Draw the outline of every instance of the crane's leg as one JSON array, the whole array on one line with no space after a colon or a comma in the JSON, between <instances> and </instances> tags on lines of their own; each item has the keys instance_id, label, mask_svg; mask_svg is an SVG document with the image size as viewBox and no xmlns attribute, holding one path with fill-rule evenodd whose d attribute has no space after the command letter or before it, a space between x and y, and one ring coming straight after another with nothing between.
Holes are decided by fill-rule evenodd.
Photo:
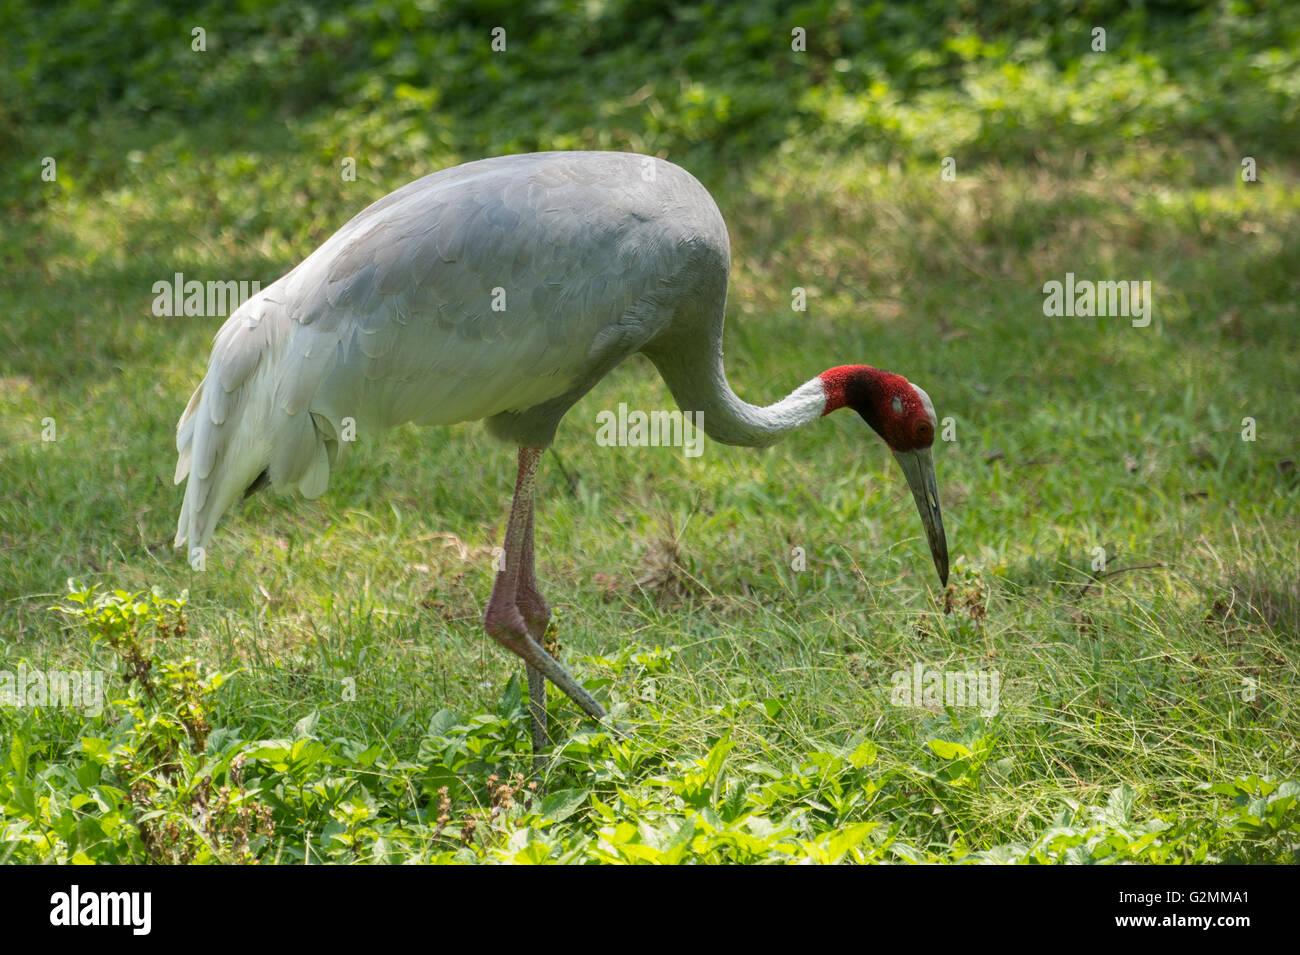
<instances>
[{"instance_id":1,"label":"crane's leg","mask_svg":"<svg viewBox=\"0 0 1300 955\"><path fill-rule=\"evenodd\" d=\"M536 472L542 448L520 448L515 492L505 537L503 564L496 577L484 621L485 630L497 642L523 659L528 670L534 750L546 745L544 679L549 679L585 712L597 721L605 719L606 711L541 645L550 609L537 591L533 571L532 519Z\"/></svg>"},{"instance_id":2,"label":"crane's leg","mask_svg":"<svg viewBox=\"0 0 1300 955\"><path fill-rule=\"evenodd\" d=\"M531 507L524 534L516 603L523 617L530 637L546 651L545 637L551 614L549 605L539 591L535 575L533 527L534 523ZM540 754L549 744L546 704L546 680L543 674L531 664L526 664L534 754Z\"/></svg>"}]
</instances>

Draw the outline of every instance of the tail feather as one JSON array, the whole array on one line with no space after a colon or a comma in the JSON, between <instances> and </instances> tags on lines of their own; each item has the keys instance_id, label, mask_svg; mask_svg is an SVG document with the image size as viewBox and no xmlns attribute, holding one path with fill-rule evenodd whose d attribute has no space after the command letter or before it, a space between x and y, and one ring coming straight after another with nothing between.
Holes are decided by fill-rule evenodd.
<instances>
[{"instance_id":1,"label":"tail feather","mask_svg":"<svg viewBox=\"0 0 1300 955\"><path fill-rule=\"evenodd\" d=\"M191 397L178 424L177 439L178 460L174 475L174 484L179 484L190 472L192 460L193 442L195 422L194 413L202 396L203 386L201 382Z\"/></svg>"},{"instance_id":2,"label":"tail feather","mask_svg":"<svg viewBox=\"0 0 1300 955\"><path fill-rule=\"evenodd\" d=\"M174 546L205 547L220 519L235 501L251 487L269 482L286 488L296 486L308 497L319 497L328 487L333 431L323 433L310 409L311 398L330 367L327 362L305 362L293 353L293 323L282 307L266 298L267 289L232 314L216 336L206 375L195 391L178 423L175 484L187 479ZM294 402L284 402L284 380L292 379Z\"/></svg>"}]
</instances>

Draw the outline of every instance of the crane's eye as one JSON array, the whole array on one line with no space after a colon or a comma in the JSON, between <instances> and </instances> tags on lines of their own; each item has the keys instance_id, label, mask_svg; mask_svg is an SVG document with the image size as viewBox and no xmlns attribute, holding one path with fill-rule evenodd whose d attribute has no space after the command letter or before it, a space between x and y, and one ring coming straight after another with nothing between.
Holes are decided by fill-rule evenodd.
<instances>
[{"instance_id":1,"label":"crane's eye","mask_svg":"<svg viewBox=\"0 0 1300 955\"><path fill-rule=\"evenodd\" d=\"M914 428L915 436L922 441L930 441L933 437L933 426L927 419L919 419Z\"/></svg>"}]
</instances>

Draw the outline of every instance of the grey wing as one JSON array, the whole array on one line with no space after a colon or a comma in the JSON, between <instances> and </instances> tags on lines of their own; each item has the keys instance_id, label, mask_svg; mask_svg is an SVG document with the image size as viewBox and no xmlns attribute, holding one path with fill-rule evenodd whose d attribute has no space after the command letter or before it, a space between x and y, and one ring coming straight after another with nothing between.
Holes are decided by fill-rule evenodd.
<instances>
[{"instance_id":1,"label":"grey wing","mask_svg":"<svg viewBox=\"0 0 1300 955\"><path fill-rule=\"evenodd\" d=\"M661 161L623 154L589 153L500 157L445 170L401 188L362 211L301 264L234 313L218 334L208 371L179 422L177 482L189 475L176 541L202 547L228 505L264 471L277 486L296 486L311 498L324 492L330 471L350 446L348 428L361 438L407 420L437 425L490 417L496 423L532 408L532 419L506 436L549 436L560 414L611 366L643 346L672 322L683 263L702 236L725 270L726 230L708 193L684 171ZM649 181L642 175L647 161L657 165Z\"/></svg>"},{"instance_id":2,"label":"grey wing","mask_svg":"<svg viewBox=\"0 0 1300 955\"><path fill-rule=\"evenodd\" d=\"M508 175L494 174L489 161L461 168L490 167L462 181L421 180L387 198L376 215L367 210L286 278L284 296L293 323L278 397L289 414L309 409L330 418L348 416L378 430L408 420L434 424L471 420L531 407L569 392L587 376L607 368L611 356L631 354L669 320L677 251L675 233L664 225L654 194L621 175L580 175L551 163Z\"/></svg>"}]
</instances>

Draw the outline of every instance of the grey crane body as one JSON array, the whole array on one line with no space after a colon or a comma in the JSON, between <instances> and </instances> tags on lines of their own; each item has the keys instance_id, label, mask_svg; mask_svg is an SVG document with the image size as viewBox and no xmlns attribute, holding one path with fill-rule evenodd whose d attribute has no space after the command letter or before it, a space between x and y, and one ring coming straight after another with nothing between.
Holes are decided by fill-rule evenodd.
<instances>
[{"instance_id":1,"label":"grey crane body","mask_svg":"<svg viewBox=\"0 0 1300 955\"><path fill-rule=\"evenodd\" d=\"M349 418L362 438L407 421L438 426L486 418L493 435L521 446L547 447L564 412L616 364L639 350L654 360L680 402L706 411L694 385L721 337L729 253L726 225L710 195L689 173L663 160L628 153L530 153L482 160L428 175L369 205L298 266L234 312L217 335L209 369L179 425L177 481L190 475L176 543L204 546L221 514L265 470L272 485L297 486L310 498L324 493L330 469L349 450L340 437Z\"/></svg>"},{"instance_id":2,"label":"grey crane body","mask_svg":"<svg viewBox=\"0 0 1300 955\"><path fill-rule=\"evenodd\" d=\"M267 482L318 497L354 442L406 421L435 425L484 419L494 436L519 446L519 467L504 551L484 620L489 636L526 661L535 749L546 743L545 679L553 681L588 714L600 720L606 711L541 647L551 613L536 584L533 556L534 482L538 461L566 411L620 361L640 351L653 361L683 411L701 413L706 434L724 443L761 447L841 406L856 410L893 450L911 487L940 577L946 585L947 553L930 450L938 420L926 393L900 376L861 364L832 367L768 407L753 406L734 395L723 372L722 337L729 264L726 224L711 196L691 174L661 159L622 153L561 151L485 159L426 176L367 206L297 267L235 310L217 334L207 371L178 422L176 482L187 479L175 545L205 548L220 517L240 495Z\"/></svg>"}]
</instances>

